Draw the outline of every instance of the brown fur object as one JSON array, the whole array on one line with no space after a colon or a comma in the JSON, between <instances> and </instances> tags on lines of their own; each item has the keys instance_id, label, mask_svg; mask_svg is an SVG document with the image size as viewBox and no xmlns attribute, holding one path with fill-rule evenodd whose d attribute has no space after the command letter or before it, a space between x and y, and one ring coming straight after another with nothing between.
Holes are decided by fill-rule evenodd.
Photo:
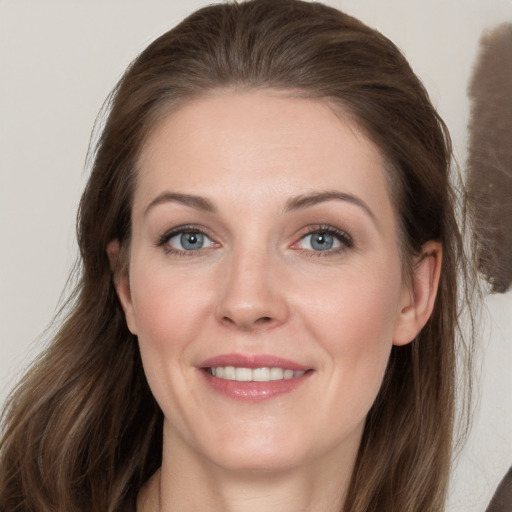
<instances>
[{"instance_id":1,"label":"brown fur object","mask_svg":"<svg viewBox=\"0 0 512 512\"><path fill-rule=\"evenodd\" d=\"M499 485L495 493L489 506L486 510L486 512L508 512L512 511L512 466Z\"/></svg>"},{"instance_id":2,"label":"brown fur object","mask_svg":"<svg viewBox=\"0 0 512 512\"><path fill-rule=\"evenodd\" d=\"M474 212L477 250L480 270L492 286L492 292L502 293L511 287L512 279L512 24L506 23L500 25L491 31L485 32L480 42L480 52L469 87L468 92L471 102L471 114L469 128L468 182L470 204Z\"/></svg>"}]
</instances>

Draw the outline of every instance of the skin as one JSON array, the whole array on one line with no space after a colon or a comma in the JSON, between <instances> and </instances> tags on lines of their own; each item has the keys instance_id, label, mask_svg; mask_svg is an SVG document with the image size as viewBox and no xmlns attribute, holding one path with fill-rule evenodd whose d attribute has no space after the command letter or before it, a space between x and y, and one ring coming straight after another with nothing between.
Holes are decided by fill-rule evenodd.
<instances>
[{"instance_id":1,"label":"skin","mask_svg":"<svg viewBox=\"0 0 512 512\"><path fill-rule=\"evenodd\" d=\"M362 435L365 418L379 390L392 345L404 345L412 340L431 314L439 276L441 247L430 241L411 281L402 278L396 216L387 191L384 162L377 148L338 107L336 112L325 102L290 97L273 90L246 92L220 91L190 102L158 124L142 151L132 213L132 236L127 274L115 273L116 286L130 330L138 336L143 363L150 387L165 415L163 465L139 495L138 510L187 511L340 511ZM239 402L210 389L198 364L208 358L225 353L270 354L292 360L311 369L308 379L295 390L261 402ZM207 235L205 246L196 251L185 251L178 235L162 236L183 224ZM209 211L162 196L168 192L198 196L207 200L216 211ZM323 233L326 228L338 230L331 249L319 250L312 246L312 233ZM297 208L297 198L329 191L346 196L306 202ZM115 240L107 248L115 271L119 245Z\"/></svg>"}]
</instances>

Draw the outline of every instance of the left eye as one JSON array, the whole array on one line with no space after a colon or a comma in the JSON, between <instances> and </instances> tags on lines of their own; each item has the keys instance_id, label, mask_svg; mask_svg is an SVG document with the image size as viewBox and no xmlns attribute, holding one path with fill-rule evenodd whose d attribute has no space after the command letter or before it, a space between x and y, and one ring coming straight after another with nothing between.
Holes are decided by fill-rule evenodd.
<instances>
[{"instance_id":1,"label":"left eye","mask_svg":"<svg viewBox=\"0 0 512 512\"><path fill-rule=\"evenodd\" d=\"M301 249L318 252L323 252L344 247L351 247L352 242L348 235L341 233L332 233L328 231L315 231L307 234L302 237L298 244Z\"/></svg>"},{"instance_id":2,"label":"left eye","mask_svg":"<svg viewBox=\"0 0 512 512\"><path fill-rule=\"evenodd\" d=\"M192 251L201 249L205 247L212 246L213 244L212 240L207 236L200 232L182 232L171 237L168 241L168 245L175 249L185 251Z\"/></svg>"},{"instance_id":3,"label":"left eye","mask_svg":"<svg viewBox=\"0 0 512 512\"><path fill-rule=\"evenodd\" d=\"M311 233L303 237L301 241L303 249L318 251L325 251L330 249L339 247L341 245L339 241L333 235L328 233L319 232L317 233Z\"/></svg>"}]
</instances>

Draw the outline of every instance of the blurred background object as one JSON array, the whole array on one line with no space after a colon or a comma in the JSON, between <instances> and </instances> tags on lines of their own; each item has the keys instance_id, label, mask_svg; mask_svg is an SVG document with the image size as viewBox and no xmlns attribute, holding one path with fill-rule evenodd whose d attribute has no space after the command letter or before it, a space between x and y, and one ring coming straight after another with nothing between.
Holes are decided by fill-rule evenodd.
<instances>
[{"instance_id":1,"label":"blurred background object","mask_svg":"<svg viewBox=\"0 0 512 512\"><path fill-rule=\"evenodd\" d=\"M480 271L490 283L494 293L503 293L509 289L512 282L512 24L504 23L490 31L486 31L480 41L480 51L470 83L468 92L471 102L469 130L468 165L467 181L469 190L469 197L476 221L476 240Z\"/></svg>"}]
</instances>

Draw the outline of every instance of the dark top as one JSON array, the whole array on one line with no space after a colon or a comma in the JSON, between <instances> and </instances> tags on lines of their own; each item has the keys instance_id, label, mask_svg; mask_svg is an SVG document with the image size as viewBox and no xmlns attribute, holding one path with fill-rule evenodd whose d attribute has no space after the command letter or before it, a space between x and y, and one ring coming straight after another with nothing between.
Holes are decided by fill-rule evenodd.
<instances>
[{"instance_id":1,"label":"dark top","mask_svg":"<svg viewBox=\"0 0 512 512\"><path fill-rule=\"evenodd\" d=\"M512 467L511 467L499 485L486 511L487 512L512 512Z\"/></svg>"}]
</instances>

